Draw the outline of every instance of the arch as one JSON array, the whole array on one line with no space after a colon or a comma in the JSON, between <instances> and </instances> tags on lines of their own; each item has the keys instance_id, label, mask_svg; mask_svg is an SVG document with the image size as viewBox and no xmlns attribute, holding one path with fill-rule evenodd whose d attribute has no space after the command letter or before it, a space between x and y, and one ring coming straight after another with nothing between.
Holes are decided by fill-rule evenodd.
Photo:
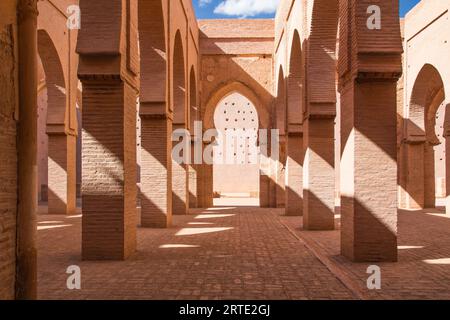
<instances>
[{"instance_id":1,"label":"arch","mask_svg":"<svg viewBox=\"0 0 450 320\"><path fill-rule=\"evenodd\" d=\"M430 143L435 144L438 140L434 129L436 118L436 113L439 107L445 100L444 84L441 76L438 70L431 64L425 64L417 75L412 91L409 106L409 115L408 138L413 139L416 137L425 137Z\"/></svg>"},{"instance_id":2,"label":"arch","mask_svg":"<svg viewBox=\"0 0 450 320\"><path fill-rule=\"evenodd\" d=\"M288 94L287 110L288 126L292 124L300 124L303 122L304 102L303 86L304 76L302 57L302 52L300 36L297 30L295 30L293 36L290 53L289 64L288 86L287 90ZM289 127L287 131L290 131Z\"/></svg>"},{"instance_id":3,"label":"arch","mask_svg":"<svg viewBox=\"0 0 450 320\"><path fill-rule=\"evenodd\" d=\"M67 103L67 91L63 68L56 48L48 33L44 30L38 30L38 51L42 64L44 70L47 89L48 101L47 106L47 125L64 125L65 123Z\"/></svg>"},{"instance_id":4,"label":"arch","mask_svg":"<svg viewBox=\"0 0 450 320\"><path fill-rule=\"evenodd\" d=\"M172 72L172 80L173 85L172 90L173 94L172 105L173 116L174 120L174 124L186 124L186 90L185 67L185 60L184 49L181 34L179 30L176 33L175 38L173 56L172 65L173 63Z\"/></svg>"},{"instance_id":5,"label":"arch","mask_svg":"<svg viewBox=\"0 0 450 320\"><path fill-rule=\"evenodd\" d=\"M224 85L213 91L207 102L203 119L204 125L205 130L209 129L214 128L214 113L217 106L220 101L226 96L234 92L238 92L244 96L251 101L256 108L258 113L260 128L267 129L270 127L270 116L266 110L262 105L258 97L250 87L245 84L241 82L235 81Z\"/></svg>"},{"instance_id":6,"label":"arch","mask_svg":"<svg viewBox=\"0 0 450 320\"><path fill-rule=\"evenodd\" d=\"M309 27L308 54L307 64L308 80L308 99L310 103L336 103L336 50L339 16L339 0L314 0L312 6L312 19Z\"/></svg>"},{"instance_id":7,"label":"arch","mask_svg":"<svg viewBox=\"0 0 450 320\"><path fill-rule=\"evenodd\" d=\"M436 201L436 190L437 180L445 179L446 164L445 153L445 137L448 129L448 125L445 120L445 105L442 104L445 100L444 84L441 76L438 70L432 64L425 64L419 72L414 83L412 90L408 108L409 116L407 123L408 158L405 160L408 166L407 171L407 183L405 189L409 195L407 207L412 208L430 208L435 207ZM440 134L437 133L436 126L438 121Z\"/></svg>"},{"instance_id":8,"label":"arch","mask_svg":"<svg viewBox=\"0 0 450 320\"><path fill-rule=\"evenodd\" d=\"M199 120L199 111L197 103L198 99L197 98L197 81L194 66L191 66L190 72L189 83L189 107L190 113L189 112L190 125L190 129L192 133L194 129L194 122Z\"/></svg>"},{"instance_id":9,"label":"arch","mask_svg":"<svg viewBox=\"0 0 450 320\"><path fill-rule=\"evenodd\" d=\"M140 96L141 102L166 102L167 60L167 54L166 31L163 6L161 0L152 1L144 0L139 0L138 5L139 16L138 21L139 28L140 64L141 87Z\"/></svg>"},{"instance_id":10,"label":"arch","mask_svg":"<svg viewBox=\"0 0 450 320\"><path fill-rule=\"evenodd\" d=\"M277 91L277 95L275 107L276 122L274 125L275 128L279 129L281 135L285 135L287 130L286 120L287 116L286 97L286 81L283 69L281 65L278 74Z\"/></svg>"},{"instance_id":11,"label":"arch","mask_svg":"<svg viewBox=\"0 0 450 320\"><path fill-rule=\"evenodd\" d=\"M214 127L222 134L216 138L214 149L213 180L213 190L216 195L228 197L239 193L241 197L255 199L260 192L260 169L258 143L259 133L258 135L259 123L258 110L250 99L238 91L233 91L228 93L219 100L214 112ZM240 181L239 186L234 182Z\"/></svg>"}]
</instances>

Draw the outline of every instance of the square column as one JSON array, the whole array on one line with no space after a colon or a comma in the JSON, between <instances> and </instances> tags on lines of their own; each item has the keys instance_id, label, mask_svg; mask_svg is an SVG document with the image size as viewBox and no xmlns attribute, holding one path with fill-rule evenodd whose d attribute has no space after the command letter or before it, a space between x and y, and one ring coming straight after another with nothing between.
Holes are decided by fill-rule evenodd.
<instances>
[{"instance_id":1,"label":"square column","mask_svg":"<svg viewBox=\"0 0 450 320\"><path fill-rule=\"evenodd\" d=\"M213 165L203 164L200 165L201 169L201 181L199 181L200 192L199 193L199 205L202 208L209 208L213 207L214 203L213 184Z\"/></svg>"},{"instance_id":2,"label":"square column","mask_svg":"<svg viewBox=\"0 0 450 320\"><path fill-rule=\"evenodd\" d=\"M260 206L262 208L269 208L270 206L270 177L265 173L261 172L260 175L260 188L259 192Z\"/></svg>"},{"instance_id":3,"label":"square column","mask_svg":"<svg viewBox=\"0 0 450 320\"><path fill-rule=\"evenodd\" d=\"M341 155L341 207L342 218L341 223L341 253L353 261L397 261L397 156L396 137L397 133L396 124L396 81L389 79L382 80L361 82L355 81L342 89L342 123L341 134L342 138ZM419 145L408 145L411 151L418 147L420 152L412 152L412 154L423 155L423 147Z\"/></svg>"},{"instance_id":4,"label":"square column","mask_svg":"<svg viewBox=\"0 0 450 320\"><path fill-rule=\"evenodd\" d=\"M425 164L425 153L424 142L414 143L409 141L406 147L406 151L407 155L406 160L406 168L407 172L406 179L406 208L410 210L419 210L424 208L425 204L425 192L424 188L425 184L424 168Z\"/></svg>"},{"instance_id":5,"label":"square column","mask_svg":"<svg viewBox=\"0 0 450 320\"><path fill-rule=\"evenodd\" d=\"M47 132L48 136L48 214L58 214L71 215L76 213L76 137L72 135L66 135L66 133L61 133Z\"/></svg>"},{"instance_id":6,"label":"square column","mask_svg":"<svg viewBox=\"0 0 450 320\"><path fill-rule=\"evenodd\" d=\"M303 216L303 162L304 158L303 145L303 133L289 133L287 143L288 144L287 149L288 154L287 158L286 175L287 176L286 183L285 204L286 202L286 215L291 216Z\"/></svg>"},{"instance_id":7,"label":"square column","mask_svg":"<svg viewBox=\"0 0 450 320\"><path fill-rule=\"evenodd\" d=\"M188 167L188 171L189 197L189 208L196 208L198 207L198 203L197 182L197 171L198 165L194 165L192 161L191 163ZM191 157L193 160L194 151L195 153L195 149L194 140L191 144Z\"/></svg>"},{"instance_id":8,"label":"square column","mask_svg":"<svg viewBox=\"0 0 450 320\"><path fill-rule=\"evenodd\" d=\"M172 121L169 117L153 115L145 115L141 112L141 190L141 226L151 228L166 228L171 226L172 220L172 171L171 148Z\"/></svg>"},{"instance_id":9,"label":"square column","mask_svg":"<svg viewBox=\"0 0 450 320\"><path fill-rule=\"evenodd\" d=\"M172 209L174 215L183 215L187 214L188 206L189 202L188 183L188 166L184 163L179 163L172 159ZM185 124L178 124L173 126L173 131L180 129L185 129ZM174 147L181 142L175 140L172 144L172 147ZM170 141L172 136L169 136Z\"/></svg>"},{"instance_id":10,"label":"square column","mask_svg":"<svg viewBox=\"0 0 450 320\"><path fill-rule=\"evenodd\" d=\"M286 135L282 135L280 138L280 159L275 163L276 169L276 208L285 208L286 192L286 170L287 152L286 150L287 146Z\"/></svg>"},{"instance_id":11,"label":"square column","mask_svg":"<svg viewBox=\"0 0 450 320\"><path fill-rule=\"evenodd\" d=\"M136 90L127 83L116 77L101 77L97 79L83 79L83 103L82 186L83 217L82 222L82 255L84 260L120 260L125 259L136 250L136 198L137 194L136 179L137 170L136 157Z\"/></svg>"},{"instance_id":12,"label":"square column","mask_svg":"<svg viewBox=\"0 0 450 320\"><path fill-rule=\"evenodd\" d=\"M303 225L306 230L333 230L335 227L334 217L335 205L335 179L334 164L335 160L334 143L334 115L326 116L317 116L311 115L304 121L304 143L305 157L303 169L303 212L304 216Z\"/></svg>"},{"instance_id":13,"label":"square column","mask_svg":"<svg viewBox=\"0 0 450 320\"><path fill-rule=\"evenodd\" d=\"M424 143L424 168L423 166L424 174L424 208L436 208L436 191L435 158L434 149L435 145L434 145L429 142Z\"/></svg>"},{"instance_id":14,"label":"square column","mask_svg":"<svg viewBox=\"0 0 450 320\"><path fill-rule=\"evenodd\" d=\"M352 261L361 262L393 262L397 260L397 93L397 83L402 71L402 42L400 30L398 1L381 0L376 3L382 13L381 17L382 27L367 28L367 20L363 18L367 13L368 1L340 1L340 11L341 25L339 38L342 43L340 47L338 69L341 100L341 253ZM423 172L423 146L410 144L408 153L414 153L422 159L419 171ZM408 160L408 167L413 164Z\"/></svg>"}]
</instances>

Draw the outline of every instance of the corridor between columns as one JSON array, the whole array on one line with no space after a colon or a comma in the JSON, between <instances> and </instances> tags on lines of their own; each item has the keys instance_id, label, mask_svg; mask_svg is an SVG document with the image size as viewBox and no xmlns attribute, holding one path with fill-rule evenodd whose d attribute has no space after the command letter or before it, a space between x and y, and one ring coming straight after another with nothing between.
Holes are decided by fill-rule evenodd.
<instances>
[{"instance_id":1,"label":"corridor between columns","mask_svg":"<svg viewBox=\"0 0 450 320\"><path fill-rule=\"evenodd\" d=\"M188 300L211 299L295 299L356 299L355 295L338 280L312 253L303 243L289 232L281 221L282 210L227 206L207 209L192 209L188 215L173 217L173 227L168 229L155 229L139 228L137 234L138 252L125 262L108 262L80 261L81 217L64 217L55 222L54 216L42 215L38 223L38 249L41 253L38 266L39 299L184 299ZM72 264L79 265L83 271L83 291L72 291L62 288L60 284L66 281L65 267ZM63 242L55 241L64 238Z\"/></svg>"},{"instance_id":2,"label":"corridor between columns","mask_svg":"<svg viewBox=\"0 0 450 320\"><path fill-rule=\"evenodd\" d=\"M360 269L377 263L386 269L388 282L399 286L397 269L412 261L417 271L412 278L440 282L448 277L447 222L450 205L449 111L450 74L446 59L448 34L436 30L448 30L450 0L442 0L439 6L424 0L402 21L397 1L381 0L374 5L368 0L280 0L267 19L197 19L199 4L191 0L1 0L0 17L0 88L5 99L0 101L0 249L0 298L35 299L38 285L40 297L99 298L234 298L239 299L372 298ZM67 292L63 280L70 265L83 268L83 292ZM382 292L380 296L405 294L398 289ZM423 43L433 43L433 50L424 55ZM428 287L420 287L420 295L433 296ZM421 225L431 234L429 240L421 236ZM405 296L414 297L410 286ZM436 19L429 20L430 9Z\"/></svg>"}]
</instances>

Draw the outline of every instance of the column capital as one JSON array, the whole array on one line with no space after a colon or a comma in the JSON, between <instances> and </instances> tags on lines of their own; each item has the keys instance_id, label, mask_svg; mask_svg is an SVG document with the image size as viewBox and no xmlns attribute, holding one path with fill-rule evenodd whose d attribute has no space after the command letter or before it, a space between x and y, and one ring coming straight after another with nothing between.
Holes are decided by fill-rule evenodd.
<instances>
[{"instance_id":1,"label":"column capital","mask_svg":"<svg viewBox=\"0 0 450 320\"><path fill-rule=\"evenodd\" d=\"M307 110L305 115L305 119L333 119L335 118L337 113L336 108L336 103L335 101L333 102L312 102L308 103Z\"/></svg>"},{"instance_id":2,"label":"column capital","mask_svg":"<svg viewBox=\"0 0 450 320\"><path fill-rule=\"evenodd\" d=\"M20 0L18 1L17 10L19 22L31 16L32 17L36 17L37 19L38 13L37 4L37 0Z\"/></svg>"},{"instance_id":3,"label":"column capital","mask_svg":"<svg viewBox=\"0 0 450 320\"><path fill-rule=\"evenodd\" d=\"M339 89L342 93L343 88L353 81L363 82L366 81L397 81L400 77L402 73L402 63L401 56L403 51L400 28L399 15L399 5L390 1L378 1L376 6L383 14L379 15L378 20L381 26L370 28L368 25L372 14L369 9L372 5L371 0L347 0L340 3L340 11L341 25L345 25L348 27L341 27L339 36L341 49L338 61Z\"/></svg>"}]
</instances>

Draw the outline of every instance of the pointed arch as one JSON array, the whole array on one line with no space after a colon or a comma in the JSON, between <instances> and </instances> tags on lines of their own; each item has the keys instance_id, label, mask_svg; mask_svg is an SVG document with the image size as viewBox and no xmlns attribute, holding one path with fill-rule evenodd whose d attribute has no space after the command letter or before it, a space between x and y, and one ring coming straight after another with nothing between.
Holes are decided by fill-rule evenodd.
<instances>
[{"instance_id":1,"label":"pointed arch","mask_svg":"<svg viewBox=\"0 0 450 320\"><path fill-rule=\"evenodd\" d=\"M413 140L418 139L418 137L422 137L427 138L432 141L437 139L434 132L435 116L438 108L443 103L445 99L444 84L441 76L438 70L431 64L425 64L420 71L417 76L413 87L409 104L409 114L408 139Z\"/></svg>"},{"instance_id":2,"label":"pointed arch","mask_svg":"<svg viewBox=\"0 0 450 320\"><path fill-rule=\"evenodd\" d=\"M299 125L303 122L304 102L303 84L304 80L304 74L302 56L302 50L300 36L298 30L295 30L293 36L290 53L289 64L288 86L287 90L288 94L287 109L288 126L293 125ZM287 131L290 131L289 127Z\"/></svg>"},{"instance_id":3,"label":"pointed arch","mask_svg":"<svg viewBox=\"0 0 450 320\"><path fill-rule=\"evenodd\" d=\"M199 110L198 106L197 87L197 79L194 66L191 66L190 70L189 83L189 107L190 113L189 112L190 125L190 129L192 133L194 129L194 122L199 120Z\"/></svg>"},{"instance_id":4,"label":"pointed arch","mask_svg":"<svg viewBox=\"0 0 450 320\"><path fill-rule=\"evenodd\" d=\"M221 86L215 90L213 92L207 101L207 102L203 119L204 130L214 128L214 115L215 109L219 102L224 97L234 92L238 92L244 96L251 101L256 108L258 112L260 128L267 129L270 127L270 116L265 109L261 103L259 98L251 88L245 84L241 82L235 81Z\"/></svg>"},{"instance_id":5,"label":"pointed arch","mask_svg":"<svg viewBox=\"0 0 450 320\"><path fill-rule=\"evenodd\" d=\"M45 75L45 79L47 88L48 102L47 121L47 125L54 125L63 126L62 130L64 131L64 127L66 115L67 103L67 88L62 65L56 47L46 30L38 30L38 52L41 59Z\"/></svg>"},{"instance_id":6,"label":"pointed arch","mask_svg":"<svg viewBox=\"0 0 450 320\"><path fill-rule=\"evenodd\" d=\"M281 65L278 73L277 90L277 94L275 106L276 123L274 123L274 127L280 131L280 135L285 135L287 130L286 120L287 116L286 95L286 83L285 74L282 66Z\"/></svg>"},{"instance_id":7,"label":"pointed arch","mask_svg":"<svg viewBox=\"0 0 450 320\"><path fill-rule=\"evenodd\" d=\"M308 82L308 96L309 104L314 103L336 103L336 50L339 16L339 0L315 0L310 2L312 12L309 32L307 64Z\"/></svg>"},{"instance_id":8,"label":"pointed arch","mask_svg":"<svg viewBox=\"0 0 450 320\"><path fill-rule=\"evenodd\" d=\"M139 0L138 5L139 19L138 17L140 52L141 86L140 97L141 103L150 102L154 103L158 102L161 103L166 101L167 71L167 58L166 25L163 4L161 0L150 1L146 0Z\"/></svg>"},{"instance_id":9,"label":"pointed arch","mask_svg":"<svg viewBox=\"0 0 450 320\"><path fill-rule=\"evenodd\" d=\"M175 36L173 53L172 68L172 92L173 96L172 101L172 109L174 116L174 124L186 124L186 90L185 59L184 48L180 30L178 30Z\"/></svg>"}]
</instances>

